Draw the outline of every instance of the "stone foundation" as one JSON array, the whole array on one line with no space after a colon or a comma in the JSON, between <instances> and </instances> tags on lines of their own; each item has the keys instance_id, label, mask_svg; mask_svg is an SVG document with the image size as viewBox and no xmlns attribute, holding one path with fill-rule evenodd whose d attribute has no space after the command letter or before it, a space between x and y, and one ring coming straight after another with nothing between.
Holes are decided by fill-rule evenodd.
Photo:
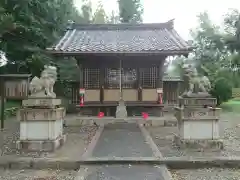
<instances>
[{"instance_id":1,"label":"stone foundation","mask_svg":"<svg viewBox=\"0 0 240 180\"><path fill-rule=\"evenodd\" d=\"M54 140L23 140L17 141L16 146L17 144L17 149L18 149L24 152L52 152L59 148L65 143L66 139L66 135L62 135L62 136Z\"/></svg>"},{"instance_id":2,"label":"stone foundation","mask_svg":"<svg viewBox=\"0 0 240 180\"><path fill-rule=\"evenodd\" d=\"M17 120L22 121L53 121L61 119L66 115L66 112L64 108L21 108L17 113Z\"/></svg>"},{"instance_id":3,"label":"stone foundation","mask_svg":"<svg viewBox=\"0 0 240 180\"><path fill-rule=\"evenodd\" d=\"M23 100L22 103L23 107L42 107L53 108L57 106L61 105L61 99L57 99L45 98L35 98L37 99L32 98L31 99Z\"/></svg>"},{"instance_id":4,"label":"stone foundation","mask_svg":"<svg viewBox=\"0 0 240 180\"><path fill-rule=\"evenodd\" d=\"M181 139L181 137L177 135L174 135L173 144L177 146L178 147L182 148L199 149L203 149L222 150L224 148L223 144L223 140L219 139L214 140L212 139L204 139L200 140L188 139Z\"/></svg>"},{"instance_id":5,"label":"stone foundation","mask_svg":"<svg viewBox=\"0 0 240 180\"><path fill-rule=\"evenodd\" d=\"M31 99L23 100L23 107L19 110L17 114L17 118L20 122L20 138L17 144L17 148L22 151L29 151L46 152L53 151L60 147L60 146L64 144L66 137L63 133L63 119L65 115L65 108L60 108L61 100L59 99L47 99L45 98L35 99Z\"/></svg>"},{"instance_id":6,"label":"stone foundation","mask_svg":"<svg viewBox=\"0 0 240 180\"><path fill-rule=\"evenodd\" d=\"M179 106L175 108L175 116L178 122L178 128L179 132L174 138L174 144L182 148L206 149L223 149L223 142L220 138L219 133L219 123L221 108L216 108L216 104L217 100L214 98L207 97L203 98L201 97L189 98L185 98L179 97Z\"/></svg>"}]
</instances>

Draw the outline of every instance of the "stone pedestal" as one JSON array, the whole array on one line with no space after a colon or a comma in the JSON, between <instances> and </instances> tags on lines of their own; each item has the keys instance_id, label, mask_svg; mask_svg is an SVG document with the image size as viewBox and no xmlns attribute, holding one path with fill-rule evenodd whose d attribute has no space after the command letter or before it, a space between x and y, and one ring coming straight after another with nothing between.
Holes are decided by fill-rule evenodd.
<instances>
[{"instance_id":1,"label":"stone pedestal","mask_svg":"<svg viewBox=\"0 0 240 180\"><path fill-rule=\"evenodd\" d=\"M206 97L197 97L193 98L189 97L179 97L179 107L186 107L184 108L191 107L189 108L193 107L197 107L202 108L205 106L214 107L216 107L217 101L217 99L216 98Z\"/></svg>"},{"instance_id":2,"label":"stone pedestal","mask_svg":"<svg viewBox=\"0 0 240 180\"><path fill-rule=\"evenodd\" d=\"M210 99L205 98L205 102L203 99L192 98L190 99L188 98L184 99L184 98L180 100L181 106L175 108L175 116L178 122L178 128L179 132L175 136L174 140L175 144L181 147L191 147L200 148L198 147L207 148L216 148L218 149L223 147L222 140L220 140L219 131L219 121L221 108L208 107L204 104L207 102L214 102L213 98L208 98ZM190 103L188 101L194 102L198 102L198 104Z\"/></svg>"},{"instance_id":3,"label":"stone pedestal","mask_svg":"<svg viewBox=\"0 0 240 180\"><path fill-rule=\"evenodd\" d=\"M23 108L21 108L17 114L17 118L20 122L20 138L17 144L17 148L24 151L53 151L62 145L65 141L65 135L63 135L63 119L65 115L65 109L58 107L61 103L61 99L30 99L26 100L23 100Z\"/></svg>"}]
</instances>

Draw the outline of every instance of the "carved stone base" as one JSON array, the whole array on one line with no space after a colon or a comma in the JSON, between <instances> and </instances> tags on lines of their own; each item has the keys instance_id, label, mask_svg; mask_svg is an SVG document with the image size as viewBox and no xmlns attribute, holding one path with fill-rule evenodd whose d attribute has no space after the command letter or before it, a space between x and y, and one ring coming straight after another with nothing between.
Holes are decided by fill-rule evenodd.
<instances>
[{"instance_id":1,"label":"carved stone base","mask_svg":"<svg viewBox=\"0 0 240 180\"><path fill-rule=\"evenodd\" d=\"M173 144L177 146L178 147L182 148L199 149L205 149L222 150L224 146L223 145L223 140L219 139L215 140L207 139L198 140L190 139L183 139L179 136L178 135L174 135Z\"/></svg>"},{"instance_id":2,"label":"carved stone base","mask_svg":"<svg viewBox=\"0 0 240 180\"><path fill-rule=\"evenodd\" d=\"M18 149L24 152L52 152L59 148L65 143L66 139L66 135L62 135L62 136L54 140L36 140L32 141L24 140L17 141L16 146L17 144L17 149Z\"/></svg>"},{"instance_id":3,"label":"carved stone base","mask_svg":"<svg viewBox=\"0 0 240 180\"><path fill-rule=\"evenodd\" d=\"M193 93L189 92L185 92L180 96L188 98L208 98L212 96L207 92L203 92Z\"/></svg>"},{"instance_id":4,"label":"carved stone base","mask_svg":"<svg viewBox=\"0 0 240 180\"><path fill-rule=\"evenodd\" d=\"M43 91L40 91L30 95L31 96L27 97L31 99L32 97L33 99L40 98L56 98L56 94L54 92L48 95L47 96L45 90L41 90Z\"/></svg>"},{"instance_id":5,"label":"carved stone base","mask_svg":"<svg viewBox=\"0 0 240 180\"><path fill-rule=\"evenodd\" d=\"M180 96L179 99L179 106L182 107L180 106L189 107L199 107L208 106L215 107L217 103L217 99L216 98L208 97L186 97Z\"/></svg>"},{"instance_id":6,"label":"carved stone base","mask_svg":"<svg viewBox=\"0 0 240 180\"><path fill-rule=\"evenodd\" d=\"M66 112L65 108L21 108L17 113L17 119L20 121L51 121L62 120L65 116Z\"/></svg>"},{"instance_id":7,"label":"carved stone base","mask_svg":"<svg viewBox=\"0 0 240 180\"><path fill-rule=\"evenodd\" d=\"M45 98L32 99L34 98L30 99L24 100L22 102L23 107L44 107L51 108L61 105L61 99Z\"/></svg>"}]
</instances>

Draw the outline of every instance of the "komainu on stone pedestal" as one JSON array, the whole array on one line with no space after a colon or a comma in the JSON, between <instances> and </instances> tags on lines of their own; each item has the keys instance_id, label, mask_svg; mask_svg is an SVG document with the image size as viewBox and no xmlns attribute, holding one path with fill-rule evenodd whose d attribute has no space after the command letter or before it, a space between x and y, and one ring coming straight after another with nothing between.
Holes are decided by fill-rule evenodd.
<instances>
[{"instance_id":1,"label":"komainu on stone pedestal","mask_svg":"<svg viewBox=\"0 0 240 180\"><path fill-rule=\"evenodd\" d=\"M184 82L184 91L182 95L180 96L185 97L203 97L201 98L207 97L211 97L211 94L210 96L209 92L211 88L211 84L207 76L202 76L198 75L196 68L191 65L185 65L184 68L184 74L183 78Z\"/></svg>"},{"instance_id":2,"label":"komainu on stone pedestal","mask_svg":"<svg viewBox=\"0 0 240 180\"><path fill-rule=\"evenodd\" d=\"M53 91L53 86L55 82L56 78L56 68L51 66L45 66L40 78L34 78L30 84L30 89L31 95L29 99L23 100L22 104L22 108L17 112L17 118L20 122L20 138L17 144L17 148L23 151L28 151L47 152L55 150L65 143L66 137L63 133L63 119L65 115L65 108L60 107L61 103L61 99L56 99L56 95Z\"/></svg>"},{"instance_id":3,"label":"komainu on stone pedestal","mask_svg":"<svg viewBox=\"0 0 240 180\"><path fill-rule=\"evenodd\" d=\"M185 90L181 97L179 97L179 106L175 108L175 117L177 118L178 126L178 134L174 138L174 143L178 146L184 148L198 148L205 149L203 148L219 149L223 149L223 142L220 138L219 133L219 121L221 109L216 107L217 102L216 98L211 97L208 92L211 86L209 81L207 77L204 77L205 83L198 77L196 69L187 67L185 70Z\"/></svg>"},{"instance_id":4,"label":"komainu on stone pedestal","mask_svg":"<svg viewBox=\"0 0 240 180\"><path fill-rule=\"evenodd\" d=\"M30 88L29 86L30 92L30 98L56 98L56 94L53 92L53 88L56 80L57 78L57 71L56 67L52 66L44 66L44 69L41 74L40 78L36 77L33 78L30 84Z\"/></svg>"}]
</instances>

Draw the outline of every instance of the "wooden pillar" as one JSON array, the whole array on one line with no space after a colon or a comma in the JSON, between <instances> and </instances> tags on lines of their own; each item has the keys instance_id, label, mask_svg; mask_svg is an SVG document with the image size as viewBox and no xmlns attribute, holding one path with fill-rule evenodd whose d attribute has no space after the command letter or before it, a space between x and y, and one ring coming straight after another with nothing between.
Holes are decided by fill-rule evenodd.
<instances>
[{"instance_id":1,"label":"wooden pillar","mask_svg":"<svg viewBox=\"0 0 240 180\"><path fill-rule=\"evenodd\" d=\"M163 91L163 81L164 69L163 65L164 66L165 59L161 58L163 59L160 59L158 67L158 72L157 83L158 81L157 86L157 88L161 88ZM164 116L163 112L163 108L161 106L160 108L160 114L158 115L163 116ZM158 97L158 102L160 101L160 97ZM162 95L162 102L163 100L163 93ZM164 103L163 101L162 103Z\"/></svg>"},{"instance_id":2,"label":"wooden pillar","mask_svg":"<svg viewBox=\"0 0 240 180\"><path fill-rule=\"evenodd\" d=\"M79 84L80 88L83 88L84 84L83 81L84 83L83 69L83 64L81 59L77 59L77 64L79 68Z\"/></svg>"},{"instance_id":3,"label":"wooden pillar","mask_svg":"<svg viewBox=\"0 0 240 180\"><path fill-rule=\"evenodd\" d=\"M122 85L122 75L123 69L122 71L123 64L121 63L123 63L121 58L119 58L119 86L120 96L120 100L123 100L123 96Z\"/></svg>"},{"instance_id":4,"label":"wooden pillar","mask_svg":"<svg viewBox=\"0 0 240 180\"><path fill-rule=\"evenodd\" d=\"M142 88L140 76L141 76L140 71L140 67L137 67L137 82L138 96L138 101L142 101Z\"/></svg>"},{"instance_id":5,"label":"wooden pillar","mask_svg":"<svg viewBox=\"0 0 240 180\"><path fill-rule=\"evenodd\" d=\"M159 64L157 67L158 67L157 75L157 79L156 88L159 89L157 88L162 88L163 90L163 77L164 71L163 73L164 68L163 67L164 63L164 59L160 59ZM161 97L158 97L158 103L160 99L159 98Z\"/></svg>"},{"instance_id":6,"label":"wooden pillar","mask_svg":"<svg viewBox=\"0 0 240 180\"><path fill-rule=\"evenodd\" d=\"M4 77L1 77L0 80L0 86L1 90L0 88L1 96L1 113L0 111L1 115L1 129L4 129L4 123L5 115L4 117L5 103L5 81Z\"/></svg>"},{"instance_id":7,"label":"wooden pillar","mask_svg":"<svg viewBox=\"0 0 240 180\"><path fill-rule=\"evenodd\" d=\"M105 70L104 63L102 63L100 67L100 103L103 104L104 100L104 95L105 81L104 83L105 76L104 78L105 74Z\"/></svg>"}]
</instances>

